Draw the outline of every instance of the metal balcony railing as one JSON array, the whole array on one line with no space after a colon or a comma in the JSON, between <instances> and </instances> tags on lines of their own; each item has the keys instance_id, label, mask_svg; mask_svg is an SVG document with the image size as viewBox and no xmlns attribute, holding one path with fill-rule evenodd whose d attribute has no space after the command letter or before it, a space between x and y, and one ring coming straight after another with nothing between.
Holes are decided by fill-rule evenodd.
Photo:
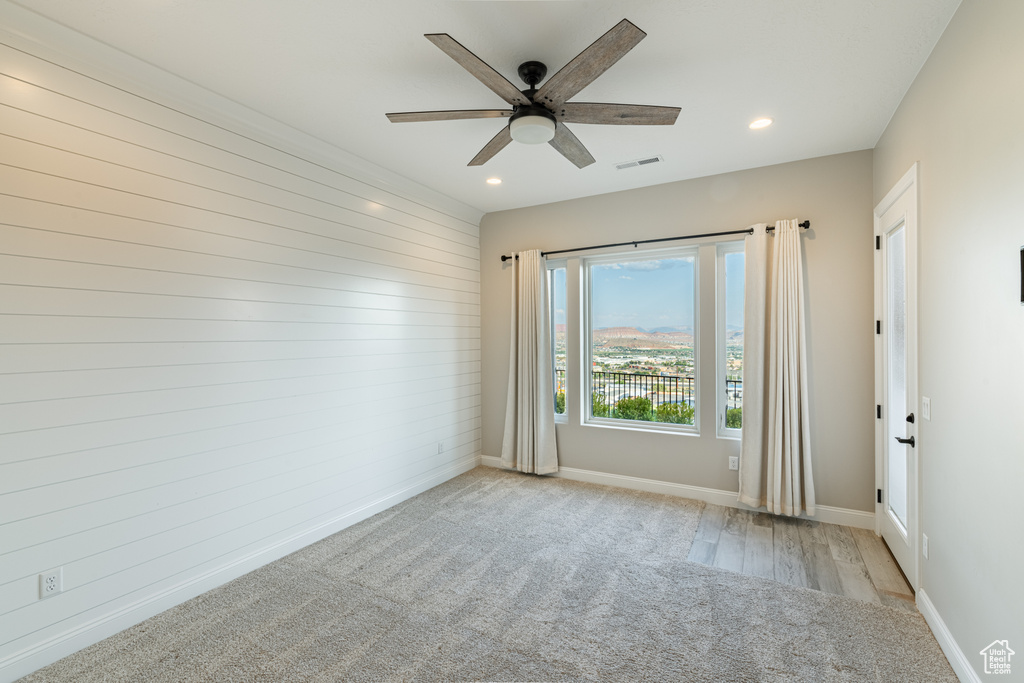
<instances>
[{"instance_id":1,"label":"metal balcony railing","mask_svg":"<svg viewBox=\"0 0 1024 683\"><path fill-rule=\"evenodd\" d=\"M594 407L601 405L610 410L621 398L644 397L650 400L655 411L659 405L673 403L685 403L691 407L695 399L695 378L688 376L642 374L618 372L592 371L592 385ZM726 379L726 407L731 410L742 407L742 380ZM565 368L555 369L556 379L556 394L564 394L566 385Z\"/></svg>"},{"instance_id":2,"label":"metal balcony railing","mask_svg":"<svg viewBox=\"0 0 1024 683\"><path fill-rule=\"evenodd\" d=\"M726 379L726 399L727 409L734 409L742 407L742 380L734 380Z\"/></svg>"},{"instance_id":3,"label":"metal balcony railing","mask_svg":"<svg viewBox=\"0 0 1024 683\"><path fill-rule=\"evenodd\" d=\"M693 406L695 399L695 378L675 375L656 375L615 372L592 371L593 412L607 414L624 398L643 397L650 400L652 409L657 410L660 405L684 403L688 406Z\"/></svg>"}]
</instances>

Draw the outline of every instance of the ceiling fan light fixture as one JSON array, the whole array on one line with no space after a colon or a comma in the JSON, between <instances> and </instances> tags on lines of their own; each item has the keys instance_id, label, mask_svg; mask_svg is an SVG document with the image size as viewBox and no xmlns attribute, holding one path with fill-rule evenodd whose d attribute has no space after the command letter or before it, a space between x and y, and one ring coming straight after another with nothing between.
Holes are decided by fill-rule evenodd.
<instances>
[{"instance_id":1,"label":"ceiling fan light fixture","mask_svg":"<svg viewBox=\"0 0 1024 683\"><path fill-rule=\"evenodd\" d=\"M513 140L526 144L538 144L550 142L555 136L556 124L553 116L533 110L512 118L509 125L509 131Z\"/></svg>"}]
</instances>

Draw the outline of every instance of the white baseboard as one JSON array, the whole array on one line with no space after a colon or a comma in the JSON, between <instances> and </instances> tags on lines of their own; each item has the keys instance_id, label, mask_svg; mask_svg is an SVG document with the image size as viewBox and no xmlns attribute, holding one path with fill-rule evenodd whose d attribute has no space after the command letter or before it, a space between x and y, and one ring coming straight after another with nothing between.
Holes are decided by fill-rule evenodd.
<instances>
[{"instance_id":1,"label":"white baseboard","mask_svg":"<svg viewBox=\"0 0 1024 683\"><path fill-rule=\"evenodd\" d=\"M439 471L421 477L377 500L254 552L137 601L0 660L0 682L5 683L15 680L77 651L104 639L203 593L333 534L476 467L480 464L479 455L473 455L462 459Z\"/></svg>"},{"instance_id":2,"label":"white baseboard","mask_svg":"<svg viewBox=\"0 0 1024 683\"><path fill-rule=\"evenodd\" d=\"M558 472L550 476L585 482L677 496L745 510L757 510L738 501L736 492L635 477L574 468L560 467ZM873 512L869 512L817 505L814 520L818 521L871 530L875 530L875 517ZM481 456L481 465L500 468L500 458L489 456Z\"/></svg>"},{"instance_id":3,"label":"white baseboard","mask_svg":"<svg viewBox=\"0 0 1024 683\"><path fill-rule=\"evenodd\" d=\"M970 663L965 654L959 646L923 588L916 592L916 603L920 612L929 626L939 645L960 681L967 683L981 683L981 679Z\"/></svg>"}]
</instances>

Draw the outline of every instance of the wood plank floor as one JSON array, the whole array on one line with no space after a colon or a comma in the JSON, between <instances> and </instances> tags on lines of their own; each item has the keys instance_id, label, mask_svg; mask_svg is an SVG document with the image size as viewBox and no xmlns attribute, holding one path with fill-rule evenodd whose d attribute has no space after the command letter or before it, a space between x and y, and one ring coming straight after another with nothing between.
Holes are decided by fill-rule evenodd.
<instances>
[{"instance_id":1,"label":"wood plank floor","mask_svg":"<svg viewBox=\"0 0 1024 683\"><path fill-rule=\"evenodd\" d=\"M915 612L914 594L881 538L870 531L809 520L784 517L709 504L704 508L688 560L733 571Z\"/></svg>"}]
</instances>

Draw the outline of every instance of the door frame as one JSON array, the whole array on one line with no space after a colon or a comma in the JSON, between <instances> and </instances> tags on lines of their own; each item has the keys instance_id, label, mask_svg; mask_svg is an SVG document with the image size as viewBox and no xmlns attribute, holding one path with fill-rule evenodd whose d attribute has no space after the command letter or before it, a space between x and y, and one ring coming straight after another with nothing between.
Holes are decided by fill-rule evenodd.
<instances>
[{"instance_id":1,"label":"door frame","mask_svg":"<svg viewBox=\"0 0 1024 683\"><path fill-rule=\"evenodd\" d=\"M908 353L907 374L907 388L908 406L916 416L915 425L908 425L908 435L918 436L920 420L918 374L918 248L919 164L915 163L875 207L873 217L873 231L877 248L885 239L885 234L895 221L882 222L883 217L892 210L897 210L906 228L907 340ZM875 405L883 406L881 419L875 420L875 476L876 490L882 490L881 502L876 495L875 512L875 532L884 537L888 523L885 456L886 439L888 432L885 416L886 380L884 362L888 323L883 317L885 308L883 280L886 264L883 259L884 250L876 248L874 255L874 277L875 321L881 321L881 334L875 333ZM907 483L907 550L892 547L894 543L886 541L911 586L916 590L920 584L921 555L920 550L920 441L918 437L914 446L907 449L908 472Z\"/></svg>"}]
</instances>

